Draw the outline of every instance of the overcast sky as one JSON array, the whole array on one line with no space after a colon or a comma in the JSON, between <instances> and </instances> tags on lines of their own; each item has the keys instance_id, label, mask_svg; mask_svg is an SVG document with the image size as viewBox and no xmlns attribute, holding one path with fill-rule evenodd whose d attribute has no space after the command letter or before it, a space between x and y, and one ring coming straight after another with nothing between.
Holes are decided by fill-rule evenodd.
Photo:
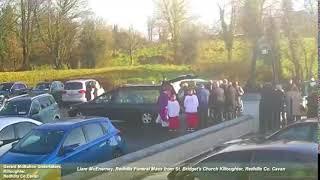
<instances>
[{"instance_id":1,"label":"overcast sky","mask_svg":"<svg viewBox=\"0 0 320 180\"><path fill-rule=\"evenodd\" d=\"M121 26L126 28L132 25L133 27L141 32L146 33L147 29L146 24L147 18L153 15L154 9L154 5L153 0L89 0L91 9L95 12L97 16L102 17L109 23L113 24L117 24ZM216 2L220 0L190 0L190 4L189 4L192 15L197 17L199 21L209 25L213 24L217 20L218 12L217 6Z\"/></svg>"},{"instance_id":2,"label":"overcast sky","mask_svg":"<svg viewBox=\"0 0 320 180\"><path fill-rule=\"evenodd\" d=\"M89 0L89 4L90 8L94 11L97 16L101 17L106 20L110 24L118 24L120 27L127 28L132 25L134 28L143 33L147 32L146 22L148 17L152 16L154 11L154 5L153 0ZM217 2L223 3L223 0L189 0L189 8L191 11L192 16L197 17L198 21L205 24L211 26L219 20L219 14L217 6ZM305 0L294 0L302 2Z\"/></svg>"}]
</instances>

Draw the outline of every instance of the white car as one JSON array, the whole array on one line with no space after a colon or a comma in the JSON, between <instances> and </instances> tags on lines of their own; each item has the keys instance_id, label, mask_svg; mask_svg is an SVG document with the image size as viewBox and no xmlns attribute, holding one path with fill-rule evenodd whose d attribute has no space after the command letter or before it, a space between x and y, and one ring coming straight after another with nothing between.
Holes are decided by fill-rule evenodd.
<instances>
[{"instance_id":1,"label":"white car","mask_svg":"<svg viewBox=\"0 0 320 180\"><path fill-rule=\"evenodd\" d=\"M99 82L93 79L87 79L85 80L82 79L78 80L73 80L65 82L64 91L62 95L62 101L65 103L76 103L87 102L86 93L87 89L86 88L88 84L95 84L95 86L97 89L97 96L99 96L106 92L105 91L101 86ZM91 97L94 97L93 94L93 90L91 93ZM93 98L91 98L92 101Z\"/></svg>"},{"instance_id":2,"label":"white car","mask_svg":"<svg viewBox=\"0 0 320 180\"><path fill-rule=\"evenodd\" d=\"M14 117L0 117L0 156L4 154L6 152L11 149L13 143L17 142L20 139L24 136L32 129L42 124L41 122L26 118Z\"/></svg>"}]
</instances>

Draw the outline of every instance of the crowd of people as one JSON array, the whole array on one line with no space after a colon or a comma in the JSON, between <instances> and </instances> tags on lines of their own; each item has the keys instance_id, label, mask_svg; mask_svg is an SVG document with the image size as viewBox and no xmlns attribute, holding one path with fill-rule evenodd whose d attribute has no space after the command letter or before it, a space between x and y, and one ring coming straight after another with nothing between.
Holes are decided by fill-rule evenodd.
<instances>
[{"instance_id":1,"label":"crowd of people","mask_svg":"<svg viewBox=\"0 0 320 180\"><path fill-rule=\"evenodd\" d=\"M261 98L259 108L260 130L262 133L273 132L294 122L301 119L302 116L307 114L308 117L317 117L317 102L313 101L318 99L314 96L317 95L316 88L316 84L313 83L316 81L312 81L309 89L308 104L307 106L303 105L303 101L302 92L303 87L298 86L293 80L290 80L287 86L284 88L279 84L274 87L271 83L266 83L261 90Z\"/></svg>"},{"instance_id":2,"label":"crowd of people","mask_svg":"<svg viewBox=\"0 0 320 180\"><path fill-rule=\"evenodd\" d=\"M243 108L243 103L241 98L244 94L244 91L238 82L230 82L226 79L222 80L211 81L209 84L194 84L182 83L179 92L176 93L170 83L164 82L161 89L160 95L158 99L159 114L156 122L161 123L163 127L168 127L170 131L177 131L180 127L180 114L184 113L187 130L191 132L200 128L204 128L208 126L208 121L211 120L216 124L225 120L231 120L242 114Z\"/></svg>"}]
</instances>

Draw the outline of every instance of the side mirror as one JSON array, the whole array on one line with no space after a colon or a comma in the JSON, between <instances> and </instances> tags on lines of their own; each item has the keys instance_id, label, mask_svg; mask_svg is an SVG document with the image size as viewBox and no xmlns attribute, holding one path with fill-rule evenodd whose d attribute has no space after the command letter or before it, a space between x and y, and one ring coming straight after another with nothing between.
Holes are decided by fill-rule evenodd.
<instances>
[{"instance_id":1,"label":"side mirror","mask_svg":"<svg viewBox=\"0 0 320 180\"><path fill-rule=\"evenodd\" d=\"M75 149L80 145L78 144L72 144L74 145L70 145L62 147L60 151L60 155L64 156L62 155L64 155L72 152L76 150Z\"/></svg>"}]
</instances>

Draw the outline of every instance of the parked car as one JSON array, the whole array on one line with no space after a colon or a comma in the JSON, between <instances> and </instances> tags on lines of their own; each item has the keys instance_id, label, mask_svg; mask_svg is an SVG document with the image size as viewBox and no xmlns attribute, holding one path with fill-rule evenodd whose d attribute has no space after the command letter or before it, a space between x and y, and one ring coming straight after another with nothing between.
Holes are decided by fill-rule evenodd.
<instances>
[{"instance_id":1,"label":"parked car","mask_svg":"<svg viewBox=\"0 0 320 180\"><path fill-rule=\"evenodd\" d=\"M60 119L60 110L57 104L52 95L48 94L36 95L34 96L26 94L26 95L19 96L12 98L7 101L6 102L3 107L0 111L0 116L22 117L26 117L45 123L53 121Z\"/></svg>"},{"instance_id":2,"label":"parked car","mask_svg":"<svg viewBox=\"0 0 320 180\"><path fill-rule=\"evenodd\" d=\"M98 118L76 119L68 120L52 123L48 123L35 128L25 136L17 143L13 145L12 149L5 153L0 159L0 164L62 164L63 170L65 169L69 170L78 166L85 166L103 162L110 160L126 153L126 144L120 134L120 131L113 126L109 119L96 117Z\"/></svg>"},{"instance_id":3,"label":"parked car","mask_svg":"<svg viewBox=\"0 0 320 180\"><path fill-rule=\"evenodd\" d=\"M42 124L41 122L26 118L14 117L0 117L0 156L4 154L6 152L12 147L12 143L16 142L23 137L32 129Z\"/></svg>"},{"instance_id":4,"label":"parked car","mask_svg":"<svg viewBox=\"0 0 320 180\"><path fill-rule=\"evenodd\" d=\"M181 165L180 170L178 168L168 173L162 173L150 175L151 176L140 179L144 180L158 179L179 180L210 180L215 179L232 180L236 179L245 180L268 180L266 179L283 180L295 179L302 180L314 180L318 179L318 144L314 143L295 141L279 141L265 144L239 144L230 146L222 150L218 151L207 152L194 157Z\"/></svg>"},{"instance_id":5,"label":"parked car","mask_svg":"<svg viewBox=\"0 0 320 180\"><path fill-rule=\"evenodd\" d=\"M60 81L54 81L50 82L41 82L36 85L31 91L31 93L36 95L48 93L52 95L55 99L58 104L60 104L62 101L62 94L64 90L64 84Z\"/></svg>"},{"instance_id":6,"label":"parked car","mask_svg":"<svg viewBox=\"0 0 320 180\"><path fill-rule=\"evenodd\" d=\"M87 103L76 104L70 107L69 116L98 116L107 117L115 121L121 121L138 124L154 124L158 113L157 101L160 94L161 85L124 85L102 95ZM174 80L170 80L171 85L173 86ZM184 77L176 79L180 82ZM176 93L180 90L175 88Z\"/></svg>"},{"instance_id":7,"label":"parked car","mask_svg":"<svg viewBox=\"0 0 320 180\"><path fill-rule=\"evenodd\" d=\"M0 86L0 107L2 106L5 101L12 97L19 95L25 94L29 91L26 84L22 82L10 82L6 83L1 83Z\"/></svg>"},{"instance_id":8,"label":"parked car","mask_svg":"<svg viewBox=\"0 0 320 180\"><path fill-rule=\"evenodd\" d=\"M131 85L127 86L123 86L104 94L89 102L75 105L70 107L69 116L98 116L107 117L114 121L117 120L137 123L137 121L144 124L149 124L155 121L157 114L157 99L160 93L160 87L151 85L139 85L137 86Z\"/></svg>"},{"instance_id":9,"label":"parked car","mask_svg":"<svg viewBox=\"0 0 320 180\"><path fill-rule=\"evenodd\" d=\"M95 85L95 86L97 89L97 96L99 96L106 92L105 91L98 81L91 79L87 79L85 80L75 80L67 81L65 84L65 89L62 95L62 101L65 103L76 103L87 102L86 93L87 89L87 85L90 84ZM93 97L93 94L91 93L92 94L91 96Z\"/></svg>"},{"instance_id":10,"label":"parked car","mask_svg":"<svg viewBox=\"0 0 320 180\"><path fill-rule=\"evenodd\" d=\"M236 139L223 143L222 147L223 146L240 143L249 142L260 143L264 143L268 141L288 140L291 141L304 141L317 143L318 141L318 120L316 119L308 119L306 120L302 120L297 122L277 131L277 132L267 136L262 135L262 136L255 136L243 138Z\"/></svg>"}]
</instances>

